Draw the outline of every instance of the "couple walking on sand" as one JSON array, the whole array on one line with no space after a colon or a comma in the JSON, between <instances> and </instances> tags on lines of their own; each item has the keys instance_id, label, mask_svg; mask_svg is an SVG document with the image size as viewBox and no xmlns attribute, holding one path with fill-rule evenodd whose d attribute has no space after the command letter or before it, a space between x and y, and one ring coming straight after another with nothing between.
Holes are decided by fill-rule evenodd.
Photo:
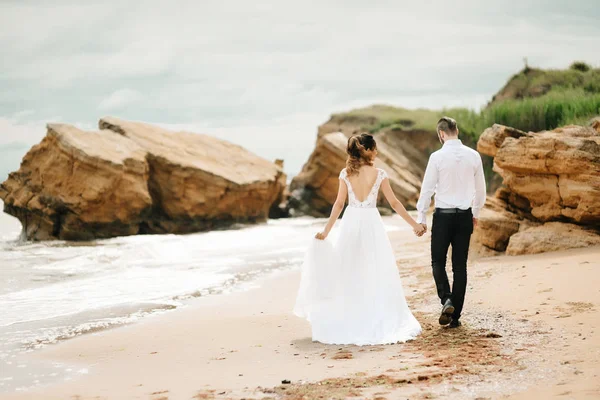
<instances>
[{"instance_id":1,"label":"couple walking on sand","mask_svg":"<svg viewBox=\"0 0 600 400\"><path fill-rule=\"evenodd\" d=\"M331 344L349 344L364 345L403 342L415 338L421 331L421 327L407 305L392 248L376 205L380 189L393 209L411 226L418 237L427 231L426 213L430 205L431 197L435 192L435 208L431 230L431 255L433 275L441 303L439 323L454 328L460 326L467 282L467 261L470 238L486 198L485 179L480 155L459 140L457 123L453 118L443 117L437 123L437 133L443 147L431 155L426 169L417 206L418 216L415 221L394 194L385 170L373 167L377 152L376 141L372 135L366 134L351 136L348 141L346 167L340 172L338 193L327 224L322 232L316 234L306 253L294 313L305 318L311 323L313 340ZM347 198L348 204L340 223L339 234L335 241L325 240L343 209ZM446 271L446 257L450 245L452 249L453 284L451 288Z\"/></svg>"}]
</instances>

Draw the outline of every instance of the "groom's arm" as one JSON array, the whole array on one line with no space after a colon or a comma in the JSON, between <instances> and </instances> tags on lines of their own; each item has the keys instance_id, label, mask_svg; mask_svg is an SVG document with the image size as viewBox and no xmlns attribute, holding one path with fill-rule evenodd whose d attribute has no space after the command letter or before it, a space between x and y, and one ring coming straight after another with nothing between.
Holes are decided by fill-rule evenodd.
<instances>
[{"instance_id":1,"label":"groom's arm","mask_svg":"<svg viewBox=\"0 0 600 400\"><path fill-rule=\"evenodd\" d=\"M475 195L473 201L472 210L474 219L479 219L480 209L484 206L486 199L486 186L485 177L482 164L481 156L478 153L478 165L475 171Z\"/></svg>"},{"instance_id":2,"label":"groom's arm","mask_svg":"<svg viewBox=\"0 0 600 400\"><path fill-rule=\"evenodd\" d=\"M438 169L436 163L436 159L433 153L429 159L422 184L421 189L420 196L416 206L418 213L417 222L426 225L426 215L431 203L431 198L435 191L438 178Z\"/></svg>"}]
</instances>

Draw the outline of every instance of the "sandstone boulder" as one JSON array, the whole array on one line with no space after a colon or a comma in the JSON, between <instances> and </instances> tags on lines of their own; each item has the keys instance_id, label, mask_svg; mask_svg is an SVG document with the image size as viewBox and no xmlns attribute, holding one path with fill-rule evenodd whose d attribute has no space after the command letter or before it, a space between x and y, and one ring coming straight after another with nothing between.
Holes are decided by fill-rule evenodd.
<instances>
[{"instance_id":1,"label":"sandstone boulder","mask_svg":"<svg viewBox=\"0 0 600 400\"><path fill-rule=\"evenodd\" d=\"M28 239L40 240L57 239L87 239L136 234L145 216L150 214L152 200L148 190L149 165L146 161L145 151L135 143L111 131L92 132L80 130L70 125L58 124L49 124L47 134L43 140L26 154L18 171L10 174L8 179L0 186L0 197L4 202L4 211L16 217L21 221L24 233Z\"/></svg>"},{"instance_id":2,"label":"sandstone boulder","mask_svg":"<svg viewBox=\"0 0 600 400\"><path fill-rule=\"evenodd\" d=\"M210 229L238 222L252 222L266 219L273 204L280 200L286 183L286 178L281 167L259 157L236 145L209 136L183 132L172 132L153 125L107 117L100 120L100 130L94 132L82 131L70 125L49 124L47 136L26 155L19 170L10 174L9 179L0 186L0 198L4 200L5 211L21 220L27 238L36 240L55 239L79 240L145 233L184 233Z\"/></svg>"},{"instance_id":3,"label":"sandstone boulder","mask_svg":"<svg viewBox=\"0 0 600 400\"><path fill-rule=\"evenodd\" d=\"M535 226L540 224L530 220L521 215L516 214L509 211L507 203L498 197L488 196L486 203L480 214L477 227L474 231L472 236L471 243L472 254L487 256L497 254L505 251L508 246L510 238L519 231Z\"/></svg>"},{"instance_id":4,"label":"sandstone boulder","mask_svg":"<svg viewBox=\"0 0 600 400\"><path fill-rule=\"evenodd\" d=\"M280 183L283 187L283 190L280 191L277 197L274 202L273 202L269 211L269 218L275 219L289 217L289 211L287 205L287 200L289 197L289 188L287 184L287 178L285 174L282 174L279 179ZM282 170L284 169L284 159L275 159L274 164Z\"/></svg>"},{"instance_id":5,"label":"sandstone boulder","mask_svg":"<svg viewBox=\"0 0 600 400\"><path fill-rule=\"evenodd\" d=\"M511 236L519 231L520 221L513 216L500 212L484 208L481 210L480 217L477 228L474 231L472 238L473 241L491 250L499 252L505 251Z\"/></svg>"},{"instance_id":6,"label":"sandstone boulder","mask_svg":"<svg viewBox=\"0 0 600 400\"><path fill-rule=\"evenodd\" d=\"M289 190L291 195L288 201L288 206L294 214L307 214L317 216L326 216L337 196L339 171L345 167L345 151L347 139L342 132L326 134L318 140L316 147L300 173L292 179Z\"/></svg>"},{"instance_id":7,"label":"sandstone boulder","mask_svg":"<svg viewBox=\"0 0 600 400\"><path fill-rule=\"evenodd\" d=\"M568 126L556 130L525 135L518 138L508 136L502 141L489 139L492 135L482 135L480 151L484 151L490 155L495 155L494 168L502 177L506 188L520 198L520 204L511 203L514 207L523 208L539 221L565 220L581 224L593 225L600 223L600 133L590 127ZM486 145L493 141L494 145Z\"/></svg>"},{"instance_id":8,"label":"sandstone boulder","mask_svg":"<svg viewBox=\"0 0 600 400\"><path fill-rule=\"evenodd\" d=\"M209 229L235 222L252 222L266 219L273 204L280 199L286 183L286 178L281 167L257 156L237 145L207 135L184 132L174 132L146 123L126 121L106 116L99 121L100 128L114 131L135 142L146 151L150 172L148 185L153 201L153 213L142 228L143 233L183 233Z\"/></svg>"},{"instance_id":9,"label":"sandstone boulder","mask_svg":"<svg viewBox=\"0 0 600 400\"><path fill-rule=\"evenodd\" d=\"M555 222L549 222L542 225L523 230L511 236L505 254L514 255L531 254L575 248L580 248L600 245L600 236L597 232L575 224Z\"/></svg>"},{"instance_id":10,"label":"sandstone boulder","mask_svg":"<svg viewBox=\"0 0 600 400\"><path fill-rule=\"evenodd\" d=\"M474 253L489 252L504 252L512 255L538 253L600 244L600 134L594 127L568 126L547 132L525 133L498 124L483 133L478 144L478 150L494 157L494 169L502 176L504 186L498 190L493 198L489 198L481 214L479 225L473 236Z\"/></svg>"},{"instance_id":11,"label":"sandstone boulder","mask_svg":"<svg viewBox=\"0 0 600 400\"><path fill-rule=\"evenodd\" d=\"M393 128L382 130L374 135L377 142L378 158L388 166L391 171L390 180L391 185L396 195L407 207L414 208L418 199L425 170L431 153L441 147L436 135L425 131L410 131Z\"/></svg>"},{"instance_id":12,"label":"sandstone boulder","mask_svg":"<svg viewBox=\"0 0 600 400\"><path fill-rule=\"evenodd\" d=\"M526 133L517 129L497 124L495 124L491 127L486 129L481 135L477 143L477 149L480 153L495 157L497 151L501 146L507 137L517 138L527 136Z\"/></svg>"}]
</instances>

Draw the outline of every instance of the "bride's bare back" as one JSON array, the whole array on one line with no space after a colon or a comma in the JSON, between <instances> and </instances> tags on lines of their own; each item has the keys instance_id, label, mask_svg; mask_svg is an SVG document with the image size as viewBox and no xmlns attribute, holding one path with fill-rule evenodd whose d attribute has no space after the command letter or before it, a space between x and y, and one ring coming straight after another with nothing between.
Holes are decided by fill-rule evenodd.
<instances>
[{"instance_id":1,"label":"bride's bare back","mask_svg":"<svg viewBox=\"0 0 600 400\"><path fill-rule=\"evenodd\" d=\"M378 171L376 167L370 166L362 166L359 170L357 174L349 175L348 174L347 178L350 182L352 186L353 191L356 198L359 202L364 202L367 198L376 181L378 176Z\"/></svg>"},{"instance_id":2,"label":"bride's bare back","mask_svg":"<svg viewBox=\"0 0 600 400\"><path fill-rule=\"evenodd\" d=\"M314 235L317 239L324 240L332 229L334 224L344 209L346 199L350 208L377 209L377 196L380 189L393 210L397 212L408 224L412 226L416 234L420 236L425 232L425 228L410 216L402 204L393 193L386 171L366 164L373 163L377 154L376 144L372 135L365 134L350 136L347 146L348 162L353 165L362 165L355 174L348 175L347 167L341 170L339 176L339 183L337 196L332 208L330 216L324 230Z\"/></svg>"}]
</instances>

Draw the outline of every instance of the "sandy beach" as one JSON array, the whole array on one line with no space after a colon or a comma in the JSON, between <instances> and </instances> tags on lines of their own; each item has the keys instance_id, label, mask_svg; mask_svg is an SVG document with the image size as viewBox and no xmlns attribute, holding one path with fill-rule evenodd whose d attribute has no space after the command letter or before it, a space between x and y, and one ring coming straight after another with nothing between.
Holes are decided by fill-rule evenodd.
<instances>
[{"instance_id":1,"label":"sandy beach","mask_svg":"<svg viewBox=\"0 0 600 400\"><path fill-rule=\"evenodd\" d=\"M454 330L438 327L437 322L439 304L435 295L428 254L429 236L419 239L406 232L394 231L389 234L394 245L408 301L424 329L422 336L410 343L384 346L332 346L311 342L309 324L291 314L299 279L299 271L279 272L263 280L255 288L230 294L202 297L185 309L151 317L134 324L85 335L50 346L30 354L31 359L59 361L84 371L79 378L49 385L24 393L1 395L0 399L261 399L265 398L306 399L318 398L429 399L502 398L535 399L556 397L562 399L596 399L600 397L600 315L599 311L600 247L521 257L501 256L471 261L463 327Z\"/></svg>"},{"instance_id":2,"label":"sandy beach","mask_svg":"<svg viewBox=\"0 0 600 400\"><path fill-rule=\"evenodd\" d=\"M600 399L600 1L384 2L189 1L4 1L0 1L0 83L0 360L0 400L391 400ZM432 271L431 247L442 298L453 292L453 306L461 321L439 326L441 306ZM452 284L452 254L456 262L457 286L448 289L438 259L449 241L446 271ZM293 313L311 316L316 339L339 343L396 343L381 345L329 345L314 341L310 323ZM431 229L436 214L435 240L420 224ZM330 243L313 242L325 231Z\"/></svg>"}]
</instances>

